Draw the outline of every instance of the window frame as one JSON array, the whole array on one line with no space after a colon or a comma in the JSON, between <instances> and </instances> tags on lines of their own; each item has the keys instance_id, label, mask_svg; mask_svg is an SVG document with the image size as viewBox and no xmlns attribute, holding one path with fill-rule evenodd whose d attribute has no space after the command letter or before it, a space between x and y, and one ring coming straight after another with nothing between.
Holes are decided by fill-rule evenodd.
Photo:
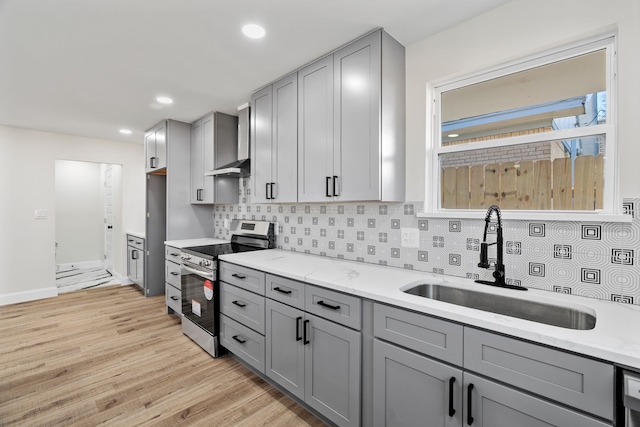
<instances>
[{"instance_id":1,"label":"window frame","mask_svg":"<svg viewBox=\"0 0 640 427\"><path fill-rule=\"evenodd\" d=\"M431 173L426 173L425 211L422 217L442 217L477 218L482 209L446 209L441 207L441 185L442 176L439 158L441 154L540 142L553 141L599 135L605 135L605 152L604 169L605 179L603 209L590 211L572 210L503 210L504 218L562 220L626 221L628 216L622 214L621 200L619 196L619 177L617 165L617 79L616 71L617 38L615 33L607 33L493 67L470 73L461 77L447 79L429 84L427 88L427 127L430 121L431 130L426 132L431 141L427 145L426 165L431 167ZM441 93L541 66L597 51L605 48L606 68L607 119L605 124L598 124L586 127L556 130L547 132L443 146L441 127Z\"/></svg>"}]
</instances>

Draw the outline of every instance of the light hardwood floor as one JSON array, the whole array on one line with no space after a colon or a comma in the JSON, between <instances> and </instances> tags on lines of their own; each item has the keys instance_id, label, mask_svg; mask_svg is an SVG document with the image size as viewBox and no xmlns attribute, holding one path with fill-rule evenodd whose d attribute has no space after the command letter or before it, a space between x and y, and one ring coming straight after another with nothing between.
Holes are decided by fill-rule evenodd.
<instances>
[{"instance_id":1,"label":"light hardwood floor","mask_svg":"<svg viewBox=\"0 0 640 427\"><path fill-rule=\"evenodd\" d=\"M109 286L90 290L67 293L54 298L0 307L0 426L94 426L98 425L223 426L320 426L324 424L303 408L262 380L229 356L214 359L181 333L179 318L166 314L164 296L146 298L132 286Z\"/></svg>"}]
</instances>

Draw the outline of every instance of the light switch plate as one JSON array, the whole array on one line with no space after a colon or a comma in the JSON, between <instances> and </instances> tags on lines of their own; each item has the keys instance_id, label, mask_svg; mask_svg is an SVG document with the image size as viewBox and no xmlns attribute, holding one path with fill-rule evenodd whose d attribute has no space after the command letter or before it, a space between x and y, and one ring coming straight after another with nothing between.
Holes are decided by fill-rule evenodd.
<instances>
[{"instance_id":1,"label":"light switch plate","mask_svg":"<svg viewBox=\"0 0 640 427\"><path fill-rule=\"evenodd\" d=\"M48 211L45 209L36 209L34 215L35 219L47 219L48 215Z\"/></svg>"}]
</instances>

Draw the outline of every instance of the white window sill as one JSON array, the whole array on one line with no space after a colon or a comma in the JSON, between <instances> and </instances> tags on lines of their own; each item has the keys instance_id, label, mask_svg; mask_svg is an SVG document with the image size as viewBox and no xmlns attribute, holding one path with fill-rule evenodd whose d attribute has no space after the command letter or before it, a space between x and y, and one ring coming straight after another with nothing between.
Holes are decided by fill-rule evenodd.
<instances>
[{"instance_id":1,"label":"white window sill","mask_svg":"<svg viewBox=\"0 0 640 427\"><path fill-rule=\"evenodd\" d=\"M631 215L621 214L615 214L592 212L556 211L540 212L542 211L519 211L501 210L502 220L565 221L596 222L627 223L632 222L633 218ZM416 216L420 218L437 218L460 219L485 219L486 210L441 210L433 212L417 212Z\"/></svg>"}]
</instances>

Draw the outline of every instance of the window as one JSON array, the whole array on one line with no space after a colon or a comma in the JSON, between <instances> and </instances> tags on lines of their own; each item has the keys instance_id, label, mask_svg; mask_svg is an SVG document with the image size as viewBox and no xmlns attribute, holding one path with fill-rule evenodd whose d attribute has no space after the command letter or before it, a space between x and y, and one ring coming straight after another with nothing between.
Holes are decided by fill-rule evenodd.
<instances>
[{"instance_id":1,"label":"window","mask_svg":"<svg viewBox=\"0 0 640 427\"><path fill-rule=\"evenodd\" d=\"M614 64L615 60L615 37L607 37L552 52L454 81L444 82L433 87L433 136L432 155L434 175L431 182L435 183L431 202L435 211L487 209L493 203L506 210L525 211L565 212L612 214L619 213L616 201L615 154Z\"/></svg>"}]
</instances>

